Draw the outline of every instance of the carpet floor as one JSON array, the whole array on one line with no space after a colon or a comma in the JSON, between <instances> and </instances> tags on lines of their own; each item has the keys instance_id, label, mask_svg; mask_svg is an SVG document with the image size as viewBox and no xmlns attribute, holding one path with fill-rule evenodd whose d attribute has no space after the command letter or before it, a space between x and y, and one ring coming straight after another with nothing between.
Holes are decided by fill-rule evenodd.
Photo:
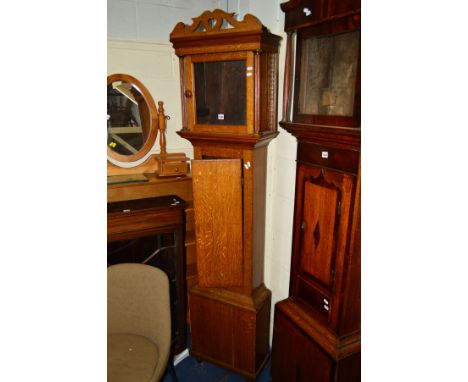
<instances>
[{"instance_id":1,"label":"carpet floor","mask_svg":"<svg viewBox=\"0 0 468 382\"><path fill-rule=\"evenodd\" d=\"M200 362L193 357L189 356L176 365L175 369L177 376L179 382L246 382L244 378L225 369L204 361ZM268 362L256 381L259 382L268 382L270 374L270 362ZM162 381L163 382L172 382L171 376L167 372Z\"/></svg>"}]
</instances>

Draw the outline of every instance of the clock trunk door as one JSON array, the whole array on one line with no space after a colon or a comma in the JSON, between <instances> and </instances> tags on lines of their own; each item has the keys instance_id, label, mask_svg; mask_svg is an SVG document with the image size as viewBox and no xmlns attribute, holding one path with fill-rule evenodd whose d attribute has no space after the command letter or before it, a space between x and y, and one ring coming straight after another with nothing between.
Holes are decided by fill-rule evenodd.
<instances>
[{"instance_id":1,"label":"clock trunk door","mask_svg":"<svg viewBox=\"0 0 468 382\"><path fill-rule=\"evenodd\" d=\"M302 250L300 264L302 271L316 279L328 287L330 287L331 281L331 269L335 237L334 233L335 231L338 203L338 192L336 188L328 187L308 181L304 182L304 194L303 217L301 225L302 235L301 246Z\"/></svg>"},{"instance_id":2,"label":"clock trunk door","mask_svg":"<svg viewBox=\"0 0 468 382\"><path fill-rule=\"evenodd\" d=\"M192 160L193 197L196 232L196 243L199 287L243 287L243 230L242 185L241 181L242 171L240 159L228 159L226 160Z\"/></svg>"},{"instance_id":3,"label":"clock trunk door","mask_svg":"<svg viewBox=\"0 0 468 382\"><path fill-rule=\"evenodd\" d=\"M298 168L297 185L297 200L295 220L291 285L291 293L301 302L317 311L326 318L330 318L338 302L335 298L334 290L337 286L337 281L341 282L344 264L343 260L347 244L346 237L349 225L349 216L354 184L354 179L351 175L321 167L300 164Z\"/></svg>"}]
</instances>

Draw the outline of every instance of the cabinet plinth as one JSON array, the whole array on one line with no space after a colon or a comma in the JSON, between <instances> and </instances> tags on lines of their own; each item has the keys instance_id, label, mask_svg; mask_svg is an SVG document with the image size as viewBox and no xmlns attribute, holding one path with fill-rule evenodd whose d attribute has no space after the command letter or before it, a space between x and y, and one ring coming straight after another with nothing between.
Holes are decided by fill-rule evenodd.
<instances>
[{"instance_id":1,"label":"cabinet plinth","mask_svg":"<svg viewBox=\"0 0 468 382\"><path fill-rule=\"evenodd\" d=\"M197 357L229 369L249 379L255 379L269 358L269 334L271 293L264 285L265 210L267 162L267 145L277 134L278 49L280 37L272 34L253 15L246 15L243 21L237 21L231 13L216 10L206 12L194 19L191 26L178 23L169 37L180 60L183 125L178 134L191 142L194 148L194 159L192 163L192 179L197 261L198 284L189 290L189 305L191 321L191 354Z\"/></svg>"}]
</instances>

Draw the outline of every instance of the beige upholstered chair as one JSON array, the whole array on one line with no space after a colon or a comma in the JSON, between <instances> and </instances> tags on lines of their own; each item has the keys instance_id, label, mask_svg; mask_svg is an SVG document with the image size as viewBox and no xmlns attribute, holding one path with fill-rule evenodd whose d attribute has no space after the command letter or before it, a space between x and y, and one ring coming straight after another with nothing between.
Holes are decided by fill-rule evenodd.
<instances>
[{"instance_id":1,"label":"beige upholstered chair","mask_svg":"<svg viewBox=\"0 0 468 382\"><path fill-rule=\"evenodd\" d=\"M167 275L159 269L148 265L133 263L128 263L110 266L107 273L108 303L107 310L108 324L107 333L108 337L107 360L108 382L155 382L160 380L165 372L170 354L171 338L171 330L169 284Z\"/></svg>"}]
</instances>

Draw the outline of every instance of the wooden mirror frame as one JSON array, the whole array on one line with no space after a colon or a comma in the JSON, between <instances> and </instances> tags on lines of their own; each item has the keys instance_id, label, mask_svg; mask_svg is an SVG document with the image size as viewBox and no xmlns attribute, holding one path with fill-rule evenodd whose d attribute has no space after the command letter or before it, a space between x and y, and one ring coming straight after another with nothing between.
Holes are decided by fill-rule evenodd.
<instances>
[{"instance_id":1,"label":"wooden mirror frame","mask_svg":"<svg viewBox=\"0 0 468 382\"><path fill-rule=\"evenodd\" d=\"M107 76L107 86L116 81L124 81L130 83L138 89L142 95L148 107L150 118L150 129L146 140L141 148L137 153L129 155L125 155L117 153L108 146L107 151L108 158L110 158L123 162L127 162L127 163L136 161L142 158L150 151L154 144L158 133L158 116L155 103L150 93L142 83L134 77L126 74L117 73Z\"/></svg>"}]
</instances>

